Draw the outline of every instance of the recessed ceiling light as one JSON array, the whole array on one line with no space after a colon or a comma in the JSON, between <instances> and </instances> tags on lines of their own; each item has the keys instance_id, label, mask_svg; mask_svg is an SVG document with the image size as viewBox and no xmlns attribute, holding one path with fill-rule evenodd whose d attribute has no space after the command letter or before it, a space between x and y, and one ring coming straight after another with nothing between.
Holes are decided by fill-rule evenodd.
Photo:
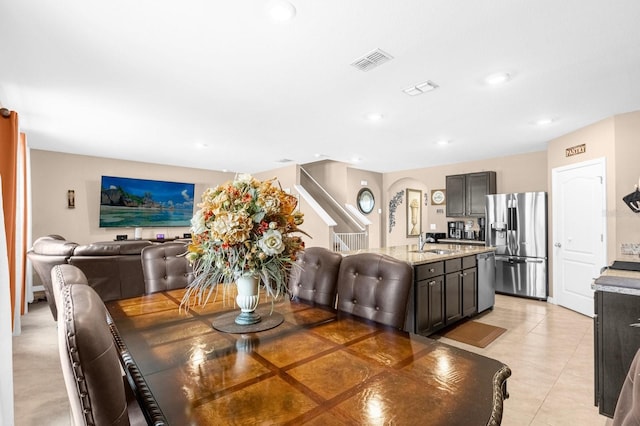
<instances>
[{"instance_id":1,"label":"recessed ceiling light","mask_svg":"<svg viewBox=\"0 0 640 426\"><path fill-rule=\"evenodd\" d=\"M441 139L436 142L436 144L441 145L447 145L451 142L449 140L445 139Z\"/></svg>"},{"instance_id":2,"label":"recessed ceiling light","mask_svg":"<svg viewBox=\"0 0 640 426\"><path fill-rule=\"evenodd\" d=\"M273 20L281 22L288 21L294 18L297 12L295 6L289 2L285 0L272 0L267 3L266 8L269 15Z\"/></svg>"},{"instance_id":3,"label":"recessed ceiling light","mask_svg":"<svg viewBox=\"0 0 640 426\"><path fill-rule=\"evenodd\" d=\"M511 79L511 77L509 73L503 72L499 72L490 75L485 78L485 82L490 85L494 86L499 85L505 83Z\"/></svg>"},{"instance_id":4,"label":"recessed ceiling light","mask_svg":"<svg viewBox=\"0 0 640 426\"><path fill-rule=\"evenodd\" d=\"M378 121L382 119L383 117L384 116L380 113L373 112L366 115L366 118L370 121Z\"/></svg>"},{"instance_id":5,"label":"recessed ceiling light","mask_svg":"<svg viewBox=\"0 0 640 426\"><path fill-rule=\"evenodd\" d=\"M536 121L535 124L539 126L545 126L551 124L554 120L551 118L543 118Z\"/></svg>"},{"instance_id":6,"label":"recessed ceiling light","mask_svg":"<svg viewBox=\"0 0 640 426\"><path fill-rule=\"evenodd\" d=\"M403 89L403 92L410 96L414 96L418 95L437 89L439 86L435 83L429 80L425 81Z\"/></svg>"}]
</instances>

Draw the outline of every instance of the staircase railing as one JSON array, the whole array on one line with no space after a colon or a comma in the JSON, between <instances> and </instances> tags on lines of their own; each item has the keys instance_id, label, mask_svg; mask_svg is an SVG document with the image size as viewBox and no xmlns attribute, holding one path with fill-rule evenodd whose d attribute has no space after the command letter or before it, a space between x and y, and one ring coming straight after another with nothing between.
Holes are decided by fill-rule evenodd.
<instances>
[{"instance_id":1,"label":"staircase railing","mask_svg":"<svg viewBox=\"0 0 640 426\"><path fill-rule=\"evenodd\" d=\"M333 243L333 250L337 252L342 252L359 250L368 249L368 234L365 230L365 232L349 233L338 233L334 232Z\"/></svg>"}]
</instances>

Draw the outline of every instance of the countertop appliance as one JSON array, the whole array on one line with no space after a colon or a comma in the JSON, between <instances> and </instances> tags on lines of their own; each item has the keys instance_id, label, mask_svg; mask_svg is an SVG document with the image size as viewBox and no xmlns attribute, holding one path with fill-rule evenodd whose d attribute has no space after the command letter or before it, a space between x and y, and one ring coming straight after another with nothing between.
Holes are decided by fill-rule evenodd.
<instances>
[{"instance_id":1,"label":"countertop appliance","mask_svg":"<svg viewBox=\"0 0 640 426\"><path fill-rule=\"evenodd\" d=\"M495 254L492 252L478 254L476 257L477 259L477 285L478 296L477 306L478 314L493 307L495 303Z\"/></svg>"},{"instance_id":2,"label":"countertop appliance","mask_svg":"<svg viewBox=\"0 0 640 426\"><path fill-rule=\"evenodd\" d=\"M437 243L441 239L446 239L448 234L444 233L427 233L425 234L426 240L424 240L428 243Z\"/></svg>"},{"instance_id":3,"label":"countertop appliance","mask_svg":"<svg viewBox=\"0 0 640 426\"><path fill-rule=\"evenodd\" d=\"M449 222L448 223L448 237L454 239L462 239L463 237L463 232L464 222L460 221L451 221Z\"/></svg>"},{"instance_id":4,"label":"countertop appliance","mask_svg":"<svg viewBox=\"0 0 640 426\"><path fill-rule=\"evenodd\" d=\"M496 292L501 293L545 300L548 294L547 241L547 192L528 192L524 193L496 194L486 196L486 245L495 247L496 277Z\"/></svg>"},{"instance_id":5,"label":"countertop appliance","mask_svg":"<svg viewBox=\"0 0 640 426\"><path fill-rule=\"evenodd\" d=\"M483 217L479 217L478 220L478 224L479 228L478 233L478 240L483 241L485 241L486 237L485 228L485 218Z\"/></svg>"}]
</instances>

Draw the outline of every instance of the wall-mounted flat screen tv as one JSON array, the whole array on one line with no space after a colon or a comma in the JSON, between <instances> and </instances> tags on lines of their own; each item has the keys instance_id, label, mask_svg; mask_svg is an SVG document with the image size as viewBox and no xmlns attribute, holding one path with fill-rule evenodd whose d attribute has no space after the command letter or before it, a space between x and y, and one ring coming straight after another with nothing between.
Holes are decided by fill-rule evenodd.
<instances>
[{"instance_id":1,"label":"wall-mounted flat screen tv","mask_svg":"<svg viewBox=\"0 0 640 426\"><path fill-rule=\"evenodd\" d=\"M194 184L152 180L107 176L101 176L101 193L99 223L99 227L183 227L190 226L190 222L193 215Z\"/></svg>"}]
</instances>

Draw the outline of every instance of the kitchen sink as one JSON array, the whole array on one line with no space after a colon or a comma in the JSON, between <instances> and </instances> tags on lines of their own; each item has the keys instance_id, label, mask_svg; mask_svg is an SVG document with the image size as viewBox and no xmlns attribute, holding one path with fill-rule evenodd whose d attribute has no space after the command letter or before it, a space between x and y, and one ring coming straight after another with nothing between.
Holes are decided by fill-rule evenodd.
<instances>
[{"instance_id":1,"label":"kitchen sink","mask_svg":"<svg viewBox=\"0 0 640 426\"><path fill-rule=\"evenodd\" d=\"M453 250L441 249L431 249L429 250L425 250L428 252L444 255L445 254L450 254L454 252Z\"/></svg>"},{"instance_id":2,"label":"kitchen sink","mask_svg":"<svg viewBox=\"0 0 640 426\"><path fill-rule=\"evenodd\" d=\"M448 254L454 253L454 251L453 250L443 249L428 249L426 250L412 250L409 252L416 253L431 253L443 255Z\"/></svg>"}]
</instances>

